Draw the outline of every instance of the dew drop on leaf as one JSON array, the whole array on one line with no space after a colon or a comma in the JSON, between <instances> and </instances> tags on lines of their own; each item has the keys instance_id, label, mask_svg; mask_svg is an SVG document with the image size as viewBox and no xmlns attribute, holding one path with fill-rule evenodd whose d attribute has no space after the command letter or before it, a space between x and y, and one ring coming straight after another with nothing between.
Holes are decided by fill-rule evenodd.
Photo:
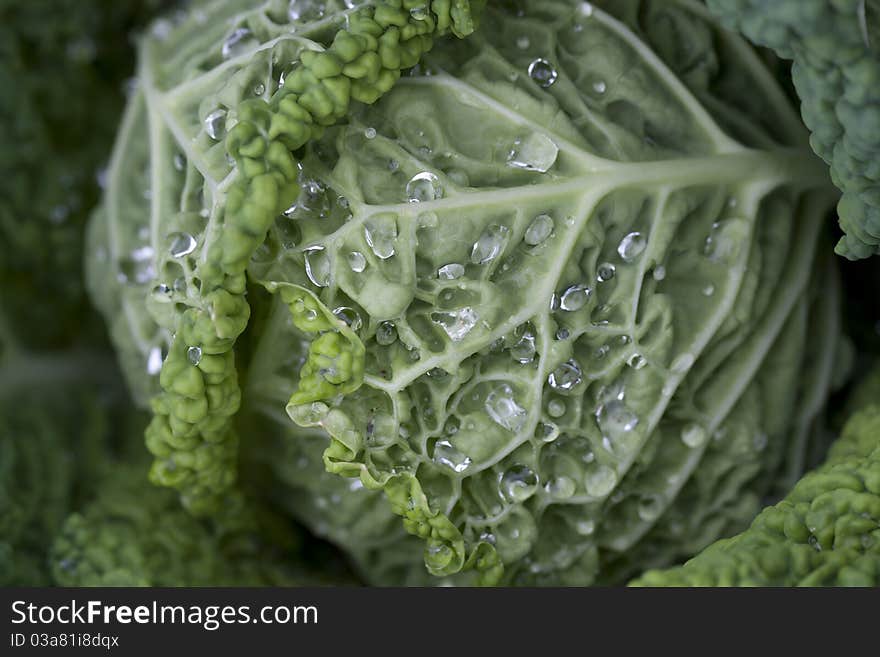
<instances>
[{"instance_id":1,"label":"dew drop on leaf","mask_svg":"<svg viewBox=\"0 0 880 657\"><path fill-rule=\"evenodd\" d=\"M521 138L516 139L508 152L507 161L508 166L534 172L545 173L555 164L558 156L559 149L555 142L545 134L535 132Z\"/></svg>"},{"instance_id":2,"label":"dew drop on leaf","mask_svg":"<svg viewBox=\"0 0 880 657\"><path fill-rule=\"evenodd\" d=\"M487 396L484 407L486 412L495 423L516 434L523 428L528 416L527 411L516 402L511 386L504 384L492 390Z\"/></svg>"},{"instance_id":3,"label":"dew drop on leaf","mask_svg":"<svg viewBox=\"0 0 880 657\"><path fill-rule=\"evenodd\" d=\"M505 471L501 476L500 485L501 492L505 499L513 503L520 503L525 501L535 493L539 485L539 481L538 477L532 469L524 465L514 465Z\"/></svg>"},{"instance_id":4,"label":"dew drop on leaf","mask_svg":"<svg viewBox=\"0 0 880 657\"><path fill-rule=\"evenodd\" d=\"M537 246L545 242L551 236L554 226L553 218L546 214L540 214L534 218L525 232L524 237L524 242L530 246Z\"/></svg>"},{"instance_id":5,"label":"dew drop on leaf","mask_svg":"<svg viewBox=\"0 0 880 657\"><path fill-rule=\"evenodd\" d=\"M212 140L219 141L226 135L226 118L227 114L226 110L221 108L213 111L206 116L204 120L204 125L205 131Z\"/></svg>"},{"instance_id":6,"label":"dew drop on leaf","mask_svg":"<svg viewBox=\"0 0 880 657\"><path fill-rule=\"evenodd\" d=\"M633 262L643 253L647 245L645 237L640 232L631 232L622 239L617 250L621 258L626 262Z\"/></svg>"},{"instance_id":7,"label":"dew drop on leaf","mask_svg":"<svg viewBox=\"0 0 880 657\"><path fill-rule=\"evenodd\" d=\"M529 65L528 70L528 76L543 88L548 88L554 84L558 78L558 72L549 61L543 58L539 58L532 61Z\"/></svg>"},{"instance_id":8,"label":"dew drop on leaf","mask_svg":"<svg viewBox=\"0 0 880 657\"><path fill-rule=\"evenodd\" d=\"M455 280L461 278L465 272L464 266L458 263L451 263L438 268L438 278L442 280Z\"/></svg>"},{"instance_id":9,"label":"dew drop on leaf","mask_svg":"<svg viewBox=\"0 0 880 657\"><path fill-rule=\"evenodd\" d=\"M331 269L330 260L323 246L315 246L309 248L304 251L306 273L310 281L315 285L319 287L326 287L330 284Z\"/></svg>"},{"instance_id":10,"label":"dew drop on leaf","mask_svg":"<svg viewBox=\"0 0 880 657\"><path fill-rule=\"evenodd\" d=\"M366 269L367 263L366 258L363 253L356 251L351 251L347 257L348 263L351 270L356 273L361 273Z\"/></svg>"},{"instance_id":11,"label":"dew drop on leaf","mask_svg":"<svg viewBox=\"0 0 880 657\"><path fill-rule=\"evenodd\" d=\"M172 258L180 258L189 255L196 249L197 243L195 238L190 233L177 232L172 233L168 236L169 244L169 253Z\"/></svg>"},{"instance_id":12,"label":"dew drop on leaf","mask_svg":"<svg viewBox=\"0 0 880 657\"><path fill-rule=\"evenodd\" d=\"M406 190L407 199L411 202L429 202L443 198L444 192L443 188L437 176L430 172L422 172L417 174L407 183Z\"/></svg>"},{"instance_id":13,"label":"dew drop on leaf","mask_svg":"<svg viewBox=\"0 0 880 657\"><path fill-rule=\"evenodd\" d=\"M505 247L509 230L506 226L500 225L492 225L487 228L477 241L473 244L471 255L471 262L475 264L486 264L496 259L502 252Z\"/></svg>"}]
</instances>

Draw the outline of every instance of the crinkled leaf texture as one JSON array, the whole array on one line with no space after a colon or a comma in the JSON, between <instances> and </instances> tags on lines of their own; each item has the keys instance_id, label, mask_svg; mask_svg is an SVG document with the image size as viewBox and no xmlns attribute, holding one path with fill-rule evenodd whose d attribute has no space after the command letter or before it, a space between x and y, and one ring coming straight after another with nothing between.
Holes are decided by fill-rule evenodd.
<instances>
[{"instance_id":1,"label":"crinkled leaf texture","mask_svg":"<svg viewBox=\"0 0 880 657\"><path fill-rule=\"evenodd\" d=\"M426 570L456 583L580 584L619 582L647 567L667 564L749 524L767 495L788 487L797 476L832 377L839 334L837 273L818 252L825 215L835 200L822 164L811 155L798 116L757 54L689 2L584 2L534 0L487 7L482 30L462 42L438 42L430 56L375 105L358 105L345 122L303 148L299 200L279 216L248 266L251 321L235 351L244 390L239 424L243 457L270 465L276 477L266 488L296 516L347 550L368 580L378 583L424 583ZM145 45L140 83L118 140L105 205L92 227L91 288L107 318L132 387L147 399L180 308L199 302L199 260L218 235L227 191L238 176L220 140L243 98L272 93L301 49L321 49L346 14L339 3L293 25L274 3L246 11L246 3L224 2Z\"/></svg>"}]
</instances>

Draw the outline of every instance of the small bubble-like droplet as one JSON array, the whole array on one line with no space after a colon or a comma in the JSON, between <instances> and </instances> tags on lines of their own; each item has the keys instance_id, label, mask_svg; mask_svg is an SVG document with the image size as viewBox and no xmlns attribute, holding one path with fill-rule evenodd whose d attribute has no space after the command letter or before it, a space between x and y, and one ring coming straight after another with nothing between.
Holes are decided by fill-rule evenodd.
<instances>
[{"instance_id":1,"label":"small bubble-like droplet","mask_svg":"<svg viewBox=\"0 0 880 657\"><path fill-rule=\"evenodd\" d=\"M617 250L621 258L626 262L633 262L643 253L647 245L645 237L639 232L631 232L622 239Z\"/></svg>"},{"instance_id":2,"label":"small bubble-like droplet","mask_svg":"<svg viewBox=\"0 0 880 657\"><path fill-rule=\"evenodd\" d=\"M514 433L518 433L523 428L528 416L527 411L516 402L511 386L504 384L492 390L487 396L484 406L485 411L495 423Z\"/></svg>"},{"instance_id":3,"label":"small bubble-like droplet","mask_svg":"<svg viewBox=\"0 0 880 657\"><path fill-rule=\"evenodd\" d=\"M445 331L449 338L455 342L461 341L476 325L479 317L472 307L466 307L452 311L431 313L431 319Z\"/></svg>"},{"instance_id":4,"label":"small bubble-like droplet","mask_svg":"<svg viewBox=\"0 0 880 657\"><path fill-rule=\"evenodd\" d=\"M586 492L593 497L605 497L613 490L617 483L617 476L613 469L605 465L595 465L590 468L585 476L584 481Z\"/></svg>"},{"instance_id":5,"label":"small bubble-like droplet","mask_svg":"<svg viewBox=\"0 0 880 657\"><path fill-rule=\"evenodd\" d=\"M558 78L558 72L549 61L543 58L539 58L534 60L530 63L527 71L530 78L543 88L548 88L554 84Z\"/></svg>"},{"instance_id":6,"label":"small bubble-like droplet","mask_svg":"<svg viewBox=\"0 0 880 657\"><path fill-rule=\"evenodd\" d=\"M532 469L524 465L514 465L501 475L500 485L501 493L509 502L516 503L520 503L525 501L531 497L537 490L539 483L538 477Z\"/></svg>"},{"instance_id":7,"label":"small bubble-like droplet","mask_svg":"<svg viewBox=\"0 0 880 657\"><path fill-rule=\"evenodd\" d=\"M581 284L571 286L564 291L560 298L560 309L571 312L579 310L586 304L592 292L588 286Z\"/></svg>"},{"instance_id":8,"label":"small bubble-like droplet","mask_svg":"<svg viewBox=\"0 0 880 657\"><path fill-rule=\"evenodd\" d=\"M428 202L440 199L444 197L444 191L438 177L434 174L430 172L422 172L417 174L407 183L406 190L406 195L410 202Z\"/></svg>"},{"instance_id":9,"label":"small bubble-like droplet","mask_svg":"<svg viewBox=\"0 0 880 657\"><path fill-rule=\"evenodd\" d=\"M663 510L663 499L658 495L645 495L640 498L637 509L638 517L645 522L653 522L660 516Z\"/></svg>"},{"instance_id":10,"label":"small bubble-like droplet","mask_svg":"<svg viewBox=\"0 0 880 657\"><path fill-rule=\"evenodd\" d=\"M521 138L516 139L508 153L507 160L508 166L534 172L545 173L555 164L558 156L559 149L555 142L545 134L536 132Z\"/></svg>"},{"instance_id":11,"label":"small bubble-like droplet","mask_svg":"<svg viewBox=\"0 0 880 657\"><path fill-rule=\"evenodd\" d=\"M348 263L351 270L356 273L361 273L366 269L367 261L363 253L356 251L351 251L347 257Z\"/></svg>"},{"instance_id":12,"label":"small bubble-like droplet","mask_svg":"<svg viewBox=\"0 0 880 657\"><path fill-rule=\"evenodd\" d=\"M196 249L197 243L195 238L190 233L177 232L169 235L168 238L170 244L169 248L169 252L172 258L180 258L189 255Z\"/></svg>"},{"instance_id":13,"label":"small bubble-like droplet","mask_svg":"<svg viewBox=\"0 0 880 657\"><path fill-rule=\"evenodd\" d=\"M465 472L472 462L472 460L455 447L448 440L442 440L435 443L434 450L433 459L436 464L446 467L459 474Z\"/></svg>"},{"instance_id":14,"label":"small bubble-like droplet","mask_svg":"<svg viewBox=\"0 0 880 657\"><path fill-rule=\"evenodd\" d=\"M566 411L566 406L565 402L560 399L553 399L548 402L547 411L551 417L558 418L564 415Z\"/></svg>"},{"instance_id":15,"label":"small bubble-like droplet","mask_svg":"<svg viewBox=\"0 0 880 657\"><path fill-rule=\"evenodd\" d=\"M206 116L204 120L204 125L205 131L212 140L219 141L226 135L226 118L227 114L226 110L221 108L213 111Z\"/></svg>"},{"instance_id":16,"label":"small bubble-like droplet","mask_svg":"<svg viewBox=\"0 0 880 657\"><path fill-rule=\"evenodd\" d=\"M545 242L553 232L554 224L552 217L547 214L540 214L534 218L525 232L524 237L524 242L530 246L537 246Z\"/></svg>"},{"instance_id":17,"label":"small bubble-like droplet","mask_svg":"<svg viewBox=\"0 0 880 657\"><path fill-rule=\"evenodd\" d=\"M438 268L438 278L442 280L455 280L461 278L465 272L465 268L462 264L456 263L451 263Z\"/></svg>"},{"instance_id":18,"label":"small bubble-like droplet","mask_svg":"<svg viewBox=\"0 0 880 657\"><path fill-rule=\"evenodd\" d=\"M559 476L548 481L544 488L548 495L555 499L567 499L573 496L576 491L577 486L574 480L566 476Z\"/></svg>"},{"instance_id":19,"label":"small bubble-like droplet","mask_svg":"<svg viewBox=\"0 0 880 657\"><path fill-rule=\"evenodd\" d=\"M471 262L478 265L486 264L496 259L503 251L507 241L509 230L506 226L500 225L490 225L483 233L477 241L473 244L471 255Z\"/></svg>"},{"instance_id":20,"label":"small bubble-like droplet","mask_svg":"<svg viewBox=\"0 0 880 657\"><path fill-rule=\"evenodd\" d=\"M310 281L315 285L319 287L326 287L330 284L331 269L330 260L323 246L315 246L309 248L304 251L306 273Z\"/></svg>"},{"instance_id":21,"label":"small bubble-like droplet","mask_svg":"<svg viewBox=\"0 0 880 657\"><path fill-rule=\"evenodd\" d=\"M695 423L689 423L683 427L681 434L681 440L688 448L696 448L704 445L707 439L708 435L704 427Z\"/></svg>"},{"instance_id":22,"label":"small bubble-like droplet","mask_svg":"<svg viewBox=\"0 0 880 657\"><path fill-rule=\"evenodd\" d=\"M377 257L384 260L388 259L395 255L396 251L396 242L398 235L397 223L394 215L386 214L370 218L364 223L364 234L366 242Z\"/></svg>"},{"instance_id":23,"label":"small bubble-like droplet","mask_svg":"<svg viewBox=\"0 0 880 657\"><path fill-rule=\"evenodd\" d=\"M202 357L202 349L197 346L190 346L187 350L187 358L192 365L197 366L200 364Z\"/></svg>"},{"instance_id":24,"label":"small bubble-like droplet","mask_svg":"<svg viewBox=\"0 0 880 657\"><path fill-rule=\"evenodd\" d=\"M607 282L613 279L616 273L616 269L614 265L610 263L603 263L598 266L597 271L597 278L599 282Z\"/></svg>"},{"instance_id":25,"label":"small bubble-like droplet","mask_svg":"<svg viewBox=\"0 0 880 657\"><path fill-rule=\"evenodd\" d=\"M582 382L582 371L578 363L573 359L561 364L548 376L548 384L555 390L570 391Z\"/></svg>"},{"instance_id":26,"label":"small bubble-like droplet","mask_svg":"<svg viewBox=\"0 0 880 657\"><path fill-rule=\"evenodd\" d=\"M648 364L646 358L641 354L637 353L633 353L627 360L627 365L635 370L641 370Z\"/></svg>"},{"instance_id":27,"label":"small bubble-like droplet","mask_svg":"<svg viewBox=\"0 0 880 657\"><path fill-rule=\"evenodd\" d=\"M376 339L377 343L384 346L388 346L394 343L398 337L396 327L393 322L385 321L380 323L376 331Z\"/></svg>"},{"instance_id":28,"label":"small bubble-like droplet","mask_svg":"<svg viewBox=\"0 0 880 657\"><path fill-rule=\"evenodd\" d=\"M345 323L350 328L355 331L357 331L363 326L363 321L359 313L353 308L345 306L341 306L334 309L332 312L335 317Z\"/></svg>"}]
</instances>

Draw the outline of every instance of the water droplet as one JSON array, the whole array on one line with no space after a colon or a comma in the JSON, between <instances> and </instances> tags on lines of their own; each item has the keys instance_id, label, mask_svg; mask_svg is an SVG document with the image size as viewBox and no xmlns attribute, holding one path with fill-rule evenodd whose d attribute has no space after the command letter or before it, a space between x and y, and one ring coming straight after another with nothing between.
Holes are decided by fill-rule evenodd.
<instances>
[{"instance_id":1,"label":"water droplet","mask_svg":"<svg viewBox=\"0 0 880 657\"><path fill-rule=\"evenodd\" d=\"M288 17L291 22L302 22L317 21L324 17L326 9L325 0L290 0L288 8Z\"/></svg>"},{"instance_id":2,"label":"water droplet","mask_svg":"<svg viewBox=\"0 0 880 657\"><path fill-rule=\"evenodd\" d=\"M470 306L453 311L443 312L435 312L431 314L432 321L439 325L447 334L450 339L456 342L462 340L474 327L478 320L478 315Z\"/></svg>"},{"instance_id":3,"label":"water droplet","mask_svg":"<svg viewBox=\"0 0 880 657\"><path fill-rule=\"evenodd\" d=\"M151 348L147 357L147 372L149 376L154 376L160 373L163 362L163 357L161 347L156 346Z\"/></svg>"},{"instance_id":4,"label":"water droplet","mask_svg":"<svg viewBox=\"0 0 880 657\"><path fill-rule=\"evenodd\" d=\"M444 197L444 191L438 177L434 174L430 172L422 172L417 174L407 183L406 190L406 195L410 202L428 202L440 199Z\"/></svg>"},{"instance_id":5,"label":"water droplet","mask_svg":"<svg viewBox=\"0 0 880 657\"><path fill-rule=\"evenodd\" d=\"M439 268L438 273L438 278L442 280L455 280L460 278L465 274L465 269L463 265L456 263L450 263Z\"/></svg>"},{"instance_id":6,"label":"water droplet","mask_svg":"<svg viewBox=\"0 0 880 657\"><path fill-rule=\"evenodd\" d=\"M689 423L683 427L681 434L681 440L688 448L697 448L705 444L708 435L704 427L695 423Z\"/></svg>"},{"instance_id":7,"label":"water droplet","mask_svg":"<svg viewBox=\"0 0 880 657\"><path fill-rule=\"evenodd\" d=\"M221 48L221 55L223 59L227 59L241 55L258 46L259 42L248 28L236 28L224 41Z\"/></svg>"},{"instance_id":8,"label":"water droplet","mask_svg":"<svg viewBox=\"0 0 880 657\"><path fill-rule=\"evenodd\" d=\"M413 19L419 21L424 21L430 19L430 13L426 5L420 5L410 9L410 14Z\"/></svg>"},{"instance_id":9,"label":"water droplet","mask_svg":"<svg viewBox=\"0 0 880 657\"><path fill-rule=\"evenodd\" d=\"M707 284L707 285L703 287L702 292L703 295L709 297L713 295L714 295L715 290L715 286L712 284Z\"/></svg>"},{"instance_id":10,"label":"water droplet","mask_svg":"<svg viewBox=\"0 0 880 657\"><path fill-rule=\"evenodd\" d=\"M654 279L658 282L664 280L666 276L666 268L662 265L657 265L654 269L652 274Z\"/></svg>"},{"instance_id":11,"label":"water droplet","mask_svg":"<svg viewBox=\"0 0 880 657\"><path fill-rule=\"evenodd\" d=\"M579 310L586 304L592 292L590 288L582 284L571 286L564 291L560 298L560 306L562 310L571 312Z\"/></svg>"},{"instance_id":12,"label":"water droplet","mask_svg":"<svg viewBox=\"0 0 880 657\"><path fill-rule=\"evenodd\" d=\"M594 497L605 497L613 490L617 483L617 476L613 469L605 465L597 465L590 468L584 478L584 484L587 493Z\"/></svg>"},{"instance_id":13,"label":"water droplet","mask_svg":"<svg viewBox=\"0 0 880 657\"><path fill-rule=\"evenodd\" d=\"M491 225L484 232L478 240L473 244L471 255L471 261L475 264L486 264L496 259L502 252L506 244L509 230L506 226L500 225Z\"/></svg>"},{"instance_id":14,"label":"water droplet","mask_svg":"<svg viewBox=\"0 0 880 657\"><path fill-rule=\"evenodd\" d=\"M354 273L361 273L366 269L367 261L363 253L356 251L351 251L347 257L349 266Z\"/></svg>"},{"instance_id":15,"label":"water droplet","mask_svg":"<svg viewBox=\"0 0 880 657\"><path fill-rule=\"evenodd\" d=\"M202 349L197 346L190 346L187 350L187 358L192 365L197 366L200 364L202 357Z\"/></svg>"},{"instance_id":16,"label":"water droplet","mask_svg":"<svg viewBox=\"0 0 880 657\"><path fill-rule=\"evenodd\" d=\"M663 500L661 496L657 495L645 495L640 498L637 509L638 517L645 522L653 522L660 516L663 510Z\"/></svg>"},{"instance_id":17,"label":"water droplet","mask_svg":"<svg viewBox=\"0 0 880 657\"><path fill-rule=\"evenodd\" d=\"M518 49L524 50L528 49L531 43L529 37L525 35L521 35L516 40L516 45Z\"/></svg>"},{"instance_id":18,"label":"water droplet","mask_svg":"<svg viewBox=\"0 0 880 657\"><path fill-rule=\"evenodd\" d=\"M818 552L822 551L822 548L818 538L814 535L810 535L807 542L812 548Z\"/></svg>"},{"instance_id":19,"label":"water droplet","mask_svg":"<svg viewBox=\"0 0 880 657\"><path fill-rule=\"evenodd\" d=\"M208 114L204 120L204 127L206 132L211 139L218 141L224 137L226 132L226 119L227 113L225 109L217 109Z\"/></svg>"},{"instance_id":20,"label":"water droplet","mask_svg":"<svg viewBox=\"0 0 880 657\"><path fill-rule=\"evenodd\" d=\"M577 486L574 480L566 476L559 476L548 481L544 488L548 495L556 499L567 499L573 496L576 491Z\"/></svg>"},{"instance_id":21,"label":"water droplet","mask_svg":"<svg viewBox=\"0 0 880 657\"><path fill-rule=\"evenodd\" d=\"M535 493L539 484L539 478L532 469L524 465L514 465L503 473L500 480L500 487L502 495L509 501L513 503L520 503L525 501Z\"/></svg>"},{"instance_id":22,"label":"water droplet","mask_svg":"<svg viewBox=\"0 0 880 657\"><path fill-rule=\"evenodd\" d=\"M555 441L559 435L559 429L557 425L553 423L542 422L537 425L534 436L543 442L548 443Z\"/></svg>"},{"instance_id":23,"label":"water droplet","mask_svg":"<svg viewBox=\"0 0 880 657\"><path fill-rule=\"evenodd\" d=\"M395 243L398 236L396 217L390 214L383 214L371 218L366 221L364 225L364 233L366 241L375 255L379 258L384 260L390 258L396 254L396 247Z\"/></svg>"},{"instance_id":24,"label":"water droplet","mask_svg":"<svg viewBox=\"0 0 880 657\"><path fill-rule=\"evenodd\" d=\"M119 278L121 282L139 285L148 283L155 278L155 270L153 264L153 258L154 252L152 248L148 246L144 246L134 250L126 257L119 261Z\"/></svg>"},{"instance_id":25,"label":"water droplet","mask_svg":"<svg viewBox=\"0 0 880 657\"><path fill-rule=\"evenodd\" d=\"M398 337L396 327L393 322L385 321L378 325L376 332L376 339L377 343L384 346L388 346L394 343Z\"/></svg>"},{"instance_id":26,"label":"water droplet","mask_svg":"<svg viewBox=\"0 0 880 657\"><path fill-rule=\"evenodd\" d=\"M614 265L610 263L603 263L598 266L597 273L597 278L599 282L607 282L613 279L616 273L616 269Z\"/></svg>"},{"instance_id":27,"label":"water droplet","mask_svg":"<svg viewBox=\"0 0 880 657\"><path fill-rule=\"evenodd\" d=\"M603 81L599 80L592 83L592 88L595 93L600 95L604 94L607 90L607 84Z\"/></svg>"},{"instance_id":28,"label":"water droplet","mask_svg":"<svg viewBox=\"0 0 880 657\"><path fill-rule=\"evenodd\" d=\"M516 139L508 153L507 162L508 166L535 172L546 173L556 162L559 150L558 146L546 134L534 132L525 137Z\"/></svg>"},{"instance_id":29,"label":"water droplet","mask_svg":"<svg viewBox=\"0 0 880 657\"><path fill-rule=\"evenodd\" d=\"M436 443L434 448L433 461L437 464L448 468L457 473L463 473L471 465L472 460L461 452L447 440L441 440Z\"/></svg>"},{"instance_id":30,"label":"water droplet","mask_svg":"<svg viewBox=\"0 0 880 657\"><path fill-rule=\"evenodd\" d=\"M530 64L527 71L530 78L543 88L548 88L554 84L558 78L558 72L548 60L541 58L533 60Z\"/></svg>"},{"instance_id":31,"label":"water droplet","mask_svg":"<svg viewBox=\"0 0 880 657\"><path fill-rule=\"evenodd\" d=\"M621 241L617 250L621 258L626 262L632 262L638 258L644 251L647 245L645 237L640 232L633 232L626 235Z\"/></svg>"},{"instance_id":32,"label":"water droplet","mask_svg":"<svg viewBox=\"0 0 880 657\"><path fill-rule=\"evenodd\" d=\"M172 258L180 258L189 255L196 249L197 243L195 238L188 233L176 232L167 236L170 244L169 248L169 252Z\"/></svg>"},{"instance_id":33,"label":"water droplet","mask_svg":"<svg viewBox=\"0 0 880 657\"><path fill-rule=\"evenodd\" d=\"M265 92L266 91L266 87L263 83L259 83L254 86L253 91L254 95L258 96L262 96Z\"/></svg>"},{"instance_id":34,"label":"water droplet","mask_svg":"<svg viewBox=\"0 0 880 657\"><path fill-rule=\"evenodd\" d=\"M510 348L510 353L514 360L522 364L526 364L532 362L536 354L535 335L533 328L530 324L526 324L522 330L522 334L518 341Z\"/></svg>"},{"instance_id":35,"label":"water droplet","mask_svg":"<svg viewBox=\"0 0 880 657\"><path fill-rule=\"evenodd\" d=\"M364 134L365 138L369 140L375 139L377 135L377 132L375 128L370 127L365 129Z\"/></svg>"},{"instance_id":36,"label":"water droplet","mask_svg":"<svg viewBox=\"0 0 880 657\"><path fill-rule=\"evenodd\" d=\"M564 415L566 411L566 406L565 402L560 399L553 399L548 402L547 411L551 417L558 418Z\"/></svg>"},{"instance_id":37,"label":"water droplet","mask_svg":"<svg viewBox=\"0 0 880 657\"><path fill-rule=\"evenodd\" d=\"M641 354L637 353L633 353L627 360L627 365L635 370L640 370L644 368L648 363L646 358Z\"/></svg>"},{"instance_id":38,"label":"water droplet","mask_svg":"<svg viewBox=\"0 0 880 657\"><path fill-rule=\"evenodd\" d=\"M573 360L569 360L563 363L552 372L548 378L548 383L552 389L556 390L569 391L582 382L582 371L579 364Z\"/></svg>"},{"instance_id":39,"label":"water droplet","mask_svg":"<svg viewBox=\"0 0 880 657\"><path fill-rule=\"evenodd\" d=\"M581 2L579 9L582 16L588 18L592 16L594 11L593 5L589 2Z\"/></svg>"},{"instance_id":40,"label":"water droplet","mask_svg":"<svg viewBox=\"0 0 880 657\"><path fill-rule=\"evenodd\" d=\"M152 289L152 297L156 302L163 303L170 303L172 300L172 290L167 284L159 284Z\"/></svg>"},{"instance_id":41,"label":"water droplet","mask_svg":"<svg viewBox=\"0 0 880 657\"><path fill-rule=\"evenodd\" d=\"M345 323L350 328L354 331L359 331L363 324L363 321L359 313L351 307L342 306L336 308L332 311L334 316Z\"/></svg>"},{"instance_id":42,"label":"water droplet","mask_svg":"<svg viewBox=\"0 0 880 657\"><path fill-rule=\"evenodd\" d=\"M567 340L570 336L570 331L566 328L561 328L556 331L555 336L556 340L562 341L563 340Z\"/></svg>"},{"instance_id":43,"label":"water droplet","mask_svg":"<svg viewBox=\"0 0 880 657\"><path fill-rule=\"evenodd\" d=\"M173 165L176 171L184 171L187 161L184 155L180 153L175 153L173 157Z\"/></svg>"},{"instance_id":44,"label":"water droplet","mask_svg":"<svg viewBox=\"0 0 880 657\"><path fill-rule=\"evenodd\" d=\"M575 523L575 529L578 534L584 536L589 536L593 534L595 530L595 521L588 519L583 519L585 520L580 520Z\"/></svg>"},{"instance_id":45,"label":"water droplet","mask_svg":"<svg viewBox=\"0 0 880 657\"><path fill-rule=\"evenodd\" d=\"M330 260L323 246L314 246L304 250L306 274L311 282L318 287L326 287L330 284L331 270L331 265Z\"/></svg>"},{"instance_id":46,"label":"water droplet","mask_svg":"<svg viewBox=\"0 0 880 657\"><path fill-rule=\"evenodd\" d=\"M682 374L691 368L694 362L694 356L689 353L683 353L674 359L670 367L672 372L679 374Z\"/></svg>"},{"instance_id":47,"label":"water droplet","mask_svg":"<svg viewBox=\"0 0 880 657\"><path fill-rule=\"evenodd\" d=\"M620 400L615 400L599 407L596 416L597 423L604 436L612 440L619 438L635 429L639 422L638 416L634 413Z\"/></svg>"},{"instance_id":48,"label":"water droplet","mask_svg":"<svg viewBox=\"0 0 880 657\"><path fill-rule=\"evenodd\" d=\"M540 245L548 239L552 233L554 228L554 223L552 218L547 214L540 214L534 218L525 232L524 237L524 241L527 245L534 246Z\"/></svg>"},{"instance_id":49,"label":"water droplet","mask_svg":"<svg viewBox=\"0 0 880 657\"><path fill-rule=\"evenodd\" d=\"M520 432L528 417L527 411L516 402L512 388L506 384L493 389L487 396L484 407L485 411L495 423L514 433Z\"/></svg>"}]
</instances>

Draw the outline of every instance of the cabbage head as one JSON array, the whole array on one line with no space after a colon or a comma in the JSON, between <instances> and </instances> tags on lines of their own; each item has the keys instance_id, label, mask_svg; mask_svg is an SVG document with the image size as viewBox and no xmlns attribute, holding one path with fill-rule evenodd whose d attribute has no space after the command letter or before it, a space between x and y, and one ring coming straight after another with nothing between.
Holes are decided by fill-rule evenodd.
<instances>
[{"instance_id":1,"label":"cabbage head","mask_svg":"<svg viewBox=\"0 0 880 657\"><path fill-rule=\"evenodd\" d=\"M409 12L408 26L435 21L424 2L277 1L221 0L156 23L141 43L139 74L108 171L105 199L91 226L88 263L91 294L107 319L131 389L158 417L148 434L153 482L179 489L184 505L195 513L221 515L248 471L250 487L343 549L371 583L609 584L680 559L747 526L766 501L789 488L809 460L823 401L834 381L840 335L837 276L825 245L825 219L836 198L770 58L714 23L701 3L686 0L488 1L474 35L454 1L447 37L423 41L420 61L398 42L382 41L383 56L398 57L403 74L388 93L359 93L341 120L321 125L304 144L282 143L254 107L280 107L285 87L316 94L318 80L304 75L302 63L327 49L340 30L361 30L390 5ZM254 128L253 157L278 158L284 174L263 191L241 181L254 179L240 137L244 123ZM274 213L267 231L241 232L228 219L264 208ZM388 88L365 56L345 74ZM242 264L240 274L218 274L213 253ZM200 322L213 323L219 337L206 338Z\"/></svg>"}]
</instances>

